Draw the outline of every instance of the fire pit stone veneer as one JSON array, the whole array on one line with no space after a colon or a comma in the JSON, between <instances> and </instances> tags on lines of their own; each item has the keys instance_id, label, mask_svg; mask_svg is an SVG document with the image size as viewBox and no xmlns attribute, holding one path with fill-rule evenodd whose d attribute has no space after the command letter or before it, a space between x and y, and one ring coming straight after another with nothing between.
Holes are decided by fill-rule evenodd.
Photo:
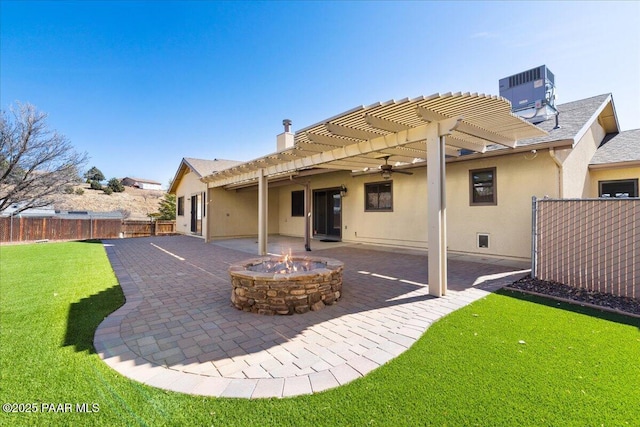
<instances>
[{"instance_id":1,"label":"fire pit stone veneer","mask_svg":"<svg viewBox=\"0 0 640 427\"><path fill-rule=\"evenodd\" d=\"M332 305L341 297L342 287L342 276L344 264L336 259L317 257L294 257L287 260L290 264L296 267L299 271L283 272L274 272L272 265L279 265L283 262L279 258L265 257L242 261L229 267L229 272L232 284L231 302L237 308L244 311L267 315L286 315L320 310L327 305Z\"/></svg>"}]
</instances>

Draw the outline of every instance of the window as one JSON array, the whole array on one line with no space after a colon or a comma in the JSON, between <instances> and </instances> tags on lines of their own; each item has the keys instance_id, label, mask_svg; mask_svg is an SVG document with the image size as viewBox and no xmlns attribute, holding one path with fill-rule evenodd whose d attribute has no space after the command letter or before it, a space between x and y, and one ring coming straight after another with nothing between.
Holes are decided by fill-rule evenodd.
<instances>
[{"instance_id":1,"label":"window","mask_svg":"<svg viewBox=\"0 0 640 427\"><path fill-rule=\"evenodd\" d=\"M304 191L291 191L291 217L304 217Z\"/></svg>"},{"instance_id":2,"label":"window","mask_svg":"<svg viewBox=\"0 0 640 427\"><path fill-rule=\"evenodd\" d=\"M638 197L638 179L629 179L627 180L599 181L599 197L625 198L630 197Z\"/></svg>"},{"instance_id":3,"label":"window","mask_svg":"<svg viewBox=\"0 0 640 427\"><path fill-rule=\"evenodd\" d=\"M497 205L496 182L496 168L489 168L491 169L471 170L470 173L470 205Z\"/></svg>"},{"instance_id":4,"label":"window","mask_svg":"<svg viewBox=\"0 0 640 427\"><path fill-rule=\"evenodd\" d=\"M393 211L392 186L392 181L384 181L386 182L371 183L365 184L365 211Z\"/></svg>"},{"instance_id":5,"label":"window","mask_svg":"<svg viewBox=\"0 0 640 427\"><path fill-rule=\"evenodd\" d=\"M184 215L184 196L180 197L179 197L177 202L177 215L182 216Z\"/></svg>"}]
</instances>

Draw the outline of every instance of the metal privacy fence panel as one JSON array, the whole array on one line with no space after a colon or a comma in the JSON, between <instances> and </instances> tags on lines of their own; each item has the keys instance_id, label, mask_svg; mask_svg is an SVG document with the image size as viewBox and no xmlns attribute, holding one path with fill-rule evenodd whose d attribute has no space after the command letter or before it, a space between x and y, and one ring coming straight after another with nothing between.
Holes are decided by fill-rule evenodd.
<instances>
[{"instance_id":1,"label":"metal privacy fence panel","mask_svg":"<svg viewBox=\"0 0 640 427\"><path fill-rule=\"evenodd\" d=\"M532 267L533 275L542 280L553 281L580 288L634 298L640 298L640 199L533 199L533 246Z\"/></svg>"}]
</instances>

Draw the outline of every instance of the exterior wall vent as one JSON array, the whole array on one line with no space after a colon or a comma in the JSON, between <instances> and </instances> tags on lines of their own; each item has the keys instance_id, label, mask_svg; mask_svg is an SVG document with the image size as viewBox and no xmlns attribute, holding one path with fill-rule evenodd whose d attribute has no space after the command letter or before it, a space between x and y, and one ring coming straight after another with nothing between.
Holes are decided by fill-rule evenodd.
<instances>
[{"instance_id":1,"label":"exterior wall vent","mask_svg":"<svg viewBox=\"0 0 640 427\"><path fill-rule=\"evenodd\" d=\"M500 95L510 101L512 106L512 112L534 124L542 122L556 115L557 111L555 107L556 92L555 85L555 75L544 65L537 67L499 80L499 91Z\"/></svg>"}]
</instances>

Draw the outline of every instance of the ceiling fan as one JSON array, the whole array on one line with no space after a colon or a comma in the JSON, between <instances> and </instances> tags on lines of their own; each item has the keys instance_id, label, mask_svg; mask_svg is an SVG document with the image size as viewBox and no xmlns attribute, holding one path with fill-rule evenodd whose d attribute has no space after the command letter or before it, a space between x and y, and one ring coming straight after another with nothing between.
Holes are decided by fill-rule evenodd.
<instances>
[{"instance_id":1,"label":"ceiling fan","mask_svg":"<svg viewBox=\"0 0 640 427\"><path fill-rule=\"evenodd\" d=\"M389 165L388 162L390 155L388 155L381 157L385 160L385 164L379 166L383 179L387 180L391 178L391 176L392 172L409 175L414 175L412 174L414 173L401 170L394 170L392 165Z\"/></svg>"}]
</instances>

